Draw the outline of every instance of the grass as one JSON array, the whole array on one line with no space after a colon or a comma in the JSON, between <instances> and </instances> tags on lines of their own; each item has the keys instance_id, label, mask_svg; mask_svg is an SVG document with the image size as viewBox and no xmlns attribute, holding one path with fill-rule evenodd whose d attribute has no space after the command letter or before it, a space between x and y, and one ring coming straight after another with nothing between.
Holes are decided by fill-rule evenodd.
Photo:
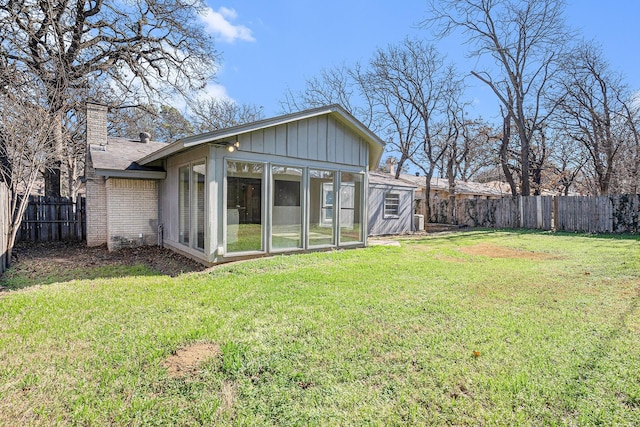
<instances>
[{"instance_id":1,"label":"grass","mask_svg":"<svg viewBox=\"0 0 640 427\"><path fill-rule=\"evenodd\" d=\"M465 233L401 240L402 247L381 247L270 258L223 266L209 272L173 277L130 274L120 278L66 281L0 295L0 425L363 425L640 425L640 239L552 234L474 231ZM171 377L161 363L178 349L197 342L215 343L221 352L185 377Z\"/></svg>"}]
</instances>

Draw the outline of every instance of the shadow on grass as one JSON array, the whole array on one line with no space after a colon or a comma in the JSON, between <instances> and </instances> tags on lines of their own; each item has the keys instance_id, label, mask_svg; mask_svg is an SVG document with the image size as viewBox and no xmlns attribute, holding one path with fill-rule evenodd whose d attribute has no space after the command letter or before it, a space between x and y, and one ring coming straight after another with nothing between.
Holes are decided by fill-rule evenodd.
<instances>
[{"instance_id":1,"label":"shadow on grass","mask_svg":"<svg viewBox=\"0 0 640 427\"><path fill-rule=\"evenodd\" d=\"M69 282L75 280L85 280L104 279L128 277L141 276L157 276L163 274L152 270L142 264L130 266L118 265L91 267L70 268L66 269L50 265L44 268L37 269L33 269L28 265L23 264L19 267L13 267L6 271L0 279L0 291L24 289L35 286L49 285L55 283Z\"/></svg>"},{"instance_id":2,"label":"shadow on grass","mask_svg":"<svg viewBox=\"0 0 640 427\"><path fill-rule=\"evenodd\" d=\"M11 266L0 278L0 291L22 289L34 286L78 280L104 279L139 276L156 276L163 275L175 277L183 273L203 270L205 266L166 249L158 247L125 248L117 251L109 252L105 246L87 247L83 242L48 242L46 243L21 243L15 247Z\"/></svg>"}]
</instances>

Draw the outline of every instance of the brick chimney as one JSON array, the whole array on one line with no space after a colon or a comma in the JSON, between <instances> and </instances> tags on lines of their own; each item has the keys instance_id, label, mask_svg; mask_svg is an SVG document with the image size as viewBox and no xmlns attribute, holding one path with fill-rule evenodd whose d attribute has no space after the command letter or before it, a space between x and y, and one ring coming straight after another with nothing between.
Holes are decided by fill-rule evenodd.
<instances>
[{"instance_id":1,"label":"brick chimney","mask_svg":"<svg viewBox=\"0 0 640 427\"><path fill-rule=\"evenodd\" d=\"M140 132L139 134L140 142L143 143L147 143L149 142L151 137L149 133L147 132Z\"/></svg>"},{"instance_id":2,"label":"brick chimney","mask_svg":"<svg viewBox=\"0 0 640 427\"><path fill-rule=\"evenodd\" d=\"M88 246L98 246L107 243L107 216L106 187L104 177L96 175L91 156L91 147L104 149L107 143L107 106L87 102L86 107L86 151L85 174L86 210L86 226L87 234L86 238Z\"/></svg>"},{"instance_id":3,"label":"brick chimney","mask_svg":"<svg viewBox=\"0 0 640 427\"><path fill-rule=\"evenodd\" d=\"M86 138L87 148L91 145L105 145L107 142L107 106L98 104L87 103L86 108Z\"/></svg>"},{"instance_id":4,"label":"brick chimney","mask_svg":"<svg viewBox=\"0 0 640 427\"><path fill-rule=\"evenodd\" d=\"M386 171L390 174L395 175L395 170L397 161L395 158L389 157L386 160L386 165L385 163L386 169Z\"/></svg>"}]
</instances>

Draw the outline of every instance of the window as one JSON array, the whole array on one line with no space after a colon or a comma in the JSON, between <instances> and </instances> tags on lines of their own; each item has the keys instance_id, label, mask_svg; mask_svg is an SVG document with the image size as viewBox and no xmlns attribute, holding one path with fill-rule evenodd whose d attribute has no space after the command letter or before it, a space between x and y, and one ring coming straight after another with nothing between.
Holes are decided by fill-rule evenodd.
<instances>
[{"instance_id":1,"label":"window","mask_svg":"<svg viewBox=\"0 0 640 427\"><path fill-rule=\"evenodd\" d=\"M363 242L362 231L362 210L364 178L362 174L342 172L341 177L339 199L340 213L339 219L340 229L340 243L359 242Z\"/></svg>"},{"instance_id":2,"label":"window","mask_svg":"<svg viewBox=\"0 0 640 427\"><path fill-rule=\"evenodd\" d=\"M190 214L189 216L190 208L190 179L189 174L190 166L179 167L179 242L186 245L189 245L190 239Z\"/></svg>"},{"instance_id":3,"label":"window","mask_svg":"<svg viewBox=\"0 0 640 427\"><path fill-rule=\"evenodd\" d=\"M301 193L303 169L295 167L281 166L273 165L272 169L273 193L271 239L271 246L275 249L279 249L302 248L302 224Z\"/></svg>"},{"instance_id":4,"label":"window","mask_svg":"<svg viewBox=\"0 0 640 427\"><path fill-rule=\"evenodd\" d=\"M206 195L205 162L196 162L179 168L179 183L178 187L179 207L179 242L183 244L194 248L203 251L205 244L205 217Z\"/></svg>"},{"instance_id":5,"label":"window","mask_svg":"<svg viewBox=\"0 0 640 427\"><path fill-rule=\"evenodd\" d=\"M193 224L192 231L194 235L194 247L203 251L205 243L205 204L206 200L205 173L205 162L192 165L192 187L193 185L192 199L194 208L192 214L192 218Z\"/></svg>"},{"instance_id":6,"label":"window","mask_svg":"<svg viewBox=\"0 0 640 427\"><path fill-rule=\"evenodd\" d=\"M333 245L335 242L333 226L334 180L336 174L332 171L309 169L309 231L308 242L309 246Z\"/></svg>"},{"instance_id":7,"label":"window","mask_svg":"<svg viewBox=\"0 0 640 427\"><path fill-rule=\"evenodd\" d=\"M400 195L397 193L385 193L384 204L384 217L399 217L399 205Z\"/></svg>"},{"instance_id":8,"label":"window","mask_svg":"<svg viewBox=\"0 0 640 427\"><path fill-rule=\"evenodd\" d=\"M264 251L263 238L263 206L262 202L264 165L260 163L255 163L232 161L227 161L227 183L226 206L227 212L226 249L227 253L240 252Z\"/></svg>"},{"instance_id":9,"label":"window","mask_svg":"<svg viewBox=\"0 0 640 427\"><path fill-rule=\"evenodd\" d=\"M320 225L324 227L332 227L333 219L333 189L334 185L333 182L322 182L321 205L321 220Z\"/></svg>"}]
</instances>

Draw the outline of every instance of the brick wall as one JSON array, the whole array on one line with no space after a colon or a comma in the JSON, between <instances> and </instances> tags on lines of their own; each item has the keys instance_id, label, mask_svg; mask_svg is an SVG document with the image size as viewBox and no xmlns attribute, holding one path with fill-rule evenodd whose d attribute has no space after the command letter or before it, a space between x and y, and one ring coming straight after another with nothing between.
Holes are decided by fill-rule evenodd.
<instances>
[{"instance_id":1,"label":"brick wall","mask_svg":"<svg viewBox=\"0 0 640 427\"><path fill-rule=\"evenodd\" d=\"M149 180L119 179L111 178L106 181L106 210L108 221L107 230L109 251L125 247L157 244L158 209L158 182Z\"/></svg>"},{"instance_id":2,"label":"brick wall","mask_svg":"<svg viewBox=\"0 0 640 427\"><path fill-rule=\"evenodd\" d=\"M92 104L87 104L86 114L87 118L86 131L87 153L85 165L86 191L86 212L87 246L98 246L107 243L106 189L105 185L104 178L96 175L91 161L90 150L90 145L99 145L106 144L107 140L107 107L102 105Z\"/></svg>"}]
</instances>

